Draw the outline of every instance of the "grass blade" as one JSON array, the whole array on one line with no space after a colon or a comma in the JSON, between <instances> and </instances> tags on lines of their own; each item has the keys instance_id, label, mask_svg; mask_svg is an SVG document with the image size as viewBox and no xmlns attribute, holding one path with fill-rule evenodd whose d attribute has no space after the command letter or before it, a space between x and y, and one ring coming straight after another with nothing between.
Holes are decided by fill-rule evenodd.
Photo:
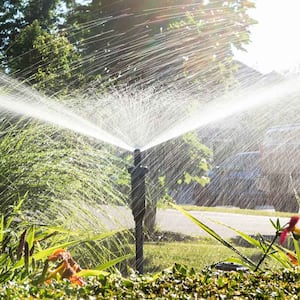
<instances>
[{"instance_id":1,"label":"grass blade","mask_svg":"<svg viewBox=\"0 0 300 300\"><path fill-rule=\"evenodd\" d=\"M34 243L35 237L35 227L33 224L31 227L30 225L29 231L28 229L26 240L28 244L30 250L32 248Z\"/></svg>"},{"instance_id":2,"label":"grass blade","mask_svg":"<svg viewBox=\"0 0 300 300\"><path fill-rule=\"evenodd\" d=\"M223 226L235 232L236 233L246 241L253 246L259 248L264 254L267 249L268 245L268 243L266 242L262 243L258 240L241 231L230 226L219 221L213 220L209 218L209 220L215 223ZM280 263L283 267L287 268L291 268L291 264L286 254L286 251L284 251L275 245L272 245L272 249L276 252L274 253L269 253L268 255ZM276 226L278 226L277 223Z\"/></svg>"},{"instance_id":3,"label":"grass blade","mask_svg":"<svg viewBox=\"0 0 300 300\"><path fill-rule=\"evenodd\" d=\"M96 270L104 270L109 268L131 257L132 256L131 254L127 254L127 255L122 256L115 259L109 261L94 268Z\"/></svg>"},{"instance_id":4,"label":"grass blade","mask_svg":"<svg viewBox=\"0 0 300 300\"><path fill-rule=\"evenodd\" d=\"M178 210L188 218L194 223L206 232L211 236L228 248L230 249L237 254L245 261L254 268L257 265L254 262L244 255L237 249L231 244L226 240L224 239L212 229L196 218L179 206L176 205L171 203L171 206Z\"/></svg>"},{"instance_id":5,"label":"grass blade","mask_svg":"<svg viewBox=\"0 0 300 300\"><path fill-rule=\"evenodd\" d=\"M296 256L298 263L300 262L300 251L299 244L297 239L293 238L294 248L295 248Z\"/></svg>"},{"instance_id":6,"label":"grass blade","mask_svg":"<svg viewBox=\"0 0 300 300\"><path fill-rule=\"evenodd\" d=\"M4 242L3 241L4 233L4 215L1 215L0 226L0 243Z\"/></svg>"},{"instance_id":7,"label":"grass blade","mask_svg":"<svg viewBox=\"0 0 300 300\"><path fill-rule=\"evenodd\" d=\"M235 232L236 233L246 241L250 244L254 246L255 247L261 248L261 243L259 241L245 233L226 224L219 221L214 220L210 218L207 219L210 220L210 221L223 226Z\"/></svg>"},{"instance_id":8,"label":"grass blade","mask_svg":"<svg viewBox=\"0 0 300 300\"><path fill-rule=\"evenodd\" d=\"M109 273L102 270L89 269L86 269L82 270L80 272L76 273L76 276L82 277L97 276L101 275L106 276L110 275L109 274Z\"/></svg>"},{"instance_id":9,"label":"grass blade","mask_svg":"<svg viewBox=\"0 0 300 300\"><path fill-rule=\"evenodd\" d=\"M36 261L45 259L50 255L56 250L60 248L66 248L78 244L93 241L99 240L103 240L104 239L114 235L117 233L124 231L122 230L115 230L113 231L105 232L91 237L73 241L66 242L40 251L32 256ZM16 269L23 266L24 264L24 259L20 259L14 266L13 269Z\"/></svg>"}]
</instances>

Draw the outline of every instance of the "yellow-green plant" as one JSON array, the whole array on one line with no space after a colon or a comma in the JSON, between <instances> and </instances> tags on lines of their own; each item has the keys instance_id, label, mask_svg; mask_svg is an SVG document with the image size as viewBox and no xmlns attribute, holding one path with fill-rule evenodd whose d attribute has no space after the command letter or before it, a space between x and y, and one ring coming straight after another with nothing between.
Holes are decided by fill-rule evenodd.
<instances>
[{"instance_id":1,"label":"yellow-green plant","mask_svg":"<svg viewBox=\"0 0 300 300\"><path fill-rule=\"evenodd\" d=\"M17 204L11 207L9 213L0 215L0 282L5 282L13 279L24 280L30 278L35 282L39 282L46 278L45 275L48 268L48 256L58 249L70 247L78 247L82 244L92 242L99 241L110 238L122 230L103 232L98 234L79 231L72 231L68 229L58 227L30 224L22 214L21 206L25 199L21 199ZM103 264L96 266L94 271L82 271L81 276L87 276L94 272L96 274L128 258L131 254L126 254L118 257Z\"/></svg>"},{"instance_id":2,"label":"yellow-green plant","mask_svg":"<svg viewBox=\"0 0 300 300\"><path fill-rule=\"evenodd\" d=\"M278 219L274 223L271 219L271 222L275 229L275 233L274 238L270 241L265 240L260 234L257 239L241 231L220 222L210 219L209 220L224 226L233 231L239 236L253 246L262 251L262 255L257 264L242 253L231 243L223 238L217 233L198 219L179 206L171 203L170 205L182 213L198 226L212 237L237 254L241 258L230 258L226 261L242 264L255 271L261 269L262 262L268 257L276 261L284 268L293 269L300 259L300 254L299 245L295 235L296 228L295 226L299 219L297 216L297 222L290 222L282 227ZM293 240L296 254L292 251L282 246L282 237L285 233L289 233L293 233ZM281 244L275 243L280 236L281 238Z\"/></svg>"}]
</instances>

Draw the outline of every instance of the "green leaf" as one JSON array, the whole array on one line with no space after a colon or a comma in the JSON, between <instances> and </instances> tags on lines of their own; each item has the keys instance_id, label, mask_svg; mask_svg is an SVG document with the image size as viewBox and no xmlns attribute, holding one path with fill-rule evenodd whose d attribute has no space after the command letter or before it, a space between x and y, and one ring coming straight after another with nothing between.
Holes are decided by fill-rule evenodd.
<instances>
[{"instance_id":1,"label":"green leaf","mask_svg":"<svg viewBox=\"0 0 300 300\"><path fill-rule=\"evenodd\" d=\"M290 269L291 267L291 263L289 259L286 254L289 250L281 248L273 244L272 248L274 251L273 253L269 253L268 256L275 260L282 265L282 267ZM264 253L266 251L268 244L268 242L262 243L259 241L244 233L239 230L235 229L228 225L224 224L221 222L210 219L210 221L211 221L224 226L234 231L246 241L259 249ZM281 226L278 219L277 218L276 224L270 220L272 224L274 223L276 229L281 228Z\"/></svg>"},{"instance_id":2,"label":"green leaf","mask_svg":"<svg viewBox=\"0 0 300 300\"><path fill-rule=\"evenodd\" d=\"M14 207L14 212L16 213L20 211L22 205L25 200L26 197L28 193L27 191L23 198L19 200L18 204Z\"/></svg>"},{"instance_id":3,"label":"green leaf","mask_svg":"<svg viewBox=\"0 0 300 300\"><path fill-rule=\"evenodd\" d=\"M64 249L70 246L74 246L74 245L86 242L101 240L114 235L114 234L124 231L122 230L113 230L115 231L105 232L97 235L82 239L63 243L43 250L33 255L33 259L37 260L36 261L45 259L50 255L56 250L60 248ZM24 259L21 259L14 265L13 270L23 266L24 264Z\"/></svg>"},{"instance_id":4,"label":"green leaf","mask_svg":"<svg viewBox=\"0 0 300 300\"><path fill-rule=\"evenodd\" d=\"M214 220L209 218L210 221L223 226L233 231L243 238L247 242L255 247L261 248L262 246L260 242L254 238L243 232L230 226L219 221Z\"/></svg>"},{"instance_id":5,"label":"green leaf","mask_svg":"<svg viewBox=\"0 0 300 300\"><path fill-rule=\"evenodd\" d=\"M132 288L134 286L134 282L132 280L125 278L122 280L123 285L127 288Z\"/></svg>"},{"instance_id":6,"label":"green leaf","mask_svg":"<svg viewBox=\"0 0 300 300\"><path fill-rule=\"evenodd\" d=\"M273 259L277 260L282 266L283 267L287 269L291 269L292 267L292 265L287 255L288 252L290 252L290 250L279 247L275 245L273 245L273 249L277 252L270 255Z\"/></svg>"},{"instance_id":7,"label":"green leaf","mask_svg":"<svg viewBox=\"0 0 300 300\"><path fill-rule=\"evenodd\" d=\"M4 242L3 241L4 233L4 215L1 215L0 226L0 243Z\"/></svg>"},{"instance_id":8,"label":"green leaf","mask_svg":"<svg viewBox=\"0 0 300 300\"><path fill-rule=\"evenodd\" d=\"M217 224L224 226L238 234L241 237L250 244L259 249L260 249L264 254L267 248L267 243L262 243L254 238L253 238L247 234L228 225L223 223L209 218L209 220ZM285 252L283 251L275 245L273 245L272 248L275 252L274 253L270 253L267 255L273 259L274 259L280 263L283 267L290 268L291 265Z\"/></svg>"},{"instance_id":9,"label":"green leaf","mask_svg":"<svg viewBox=\"0 0 300 300\"><path fill-rule=\"evenodd\" d=\"M36 261L40 260L45 259L50 255L56 250L60 248L65 248L79 243L82 241L72 241L70 242L66 242L56 246L45 249L33 255L33 257ZM13 270L23 266L24 264L24 260L23 258L17 262L12 269Z\"/></svg>"},{"instance_id":10,"label":"green leaf","mask_svg":"<svg viewBox=\"0 0 300 300\"><path fill-rule=\"evenodd\" d=\"M253 266L248 264L248 263L241 259L237 257L232 257L225 259L225 262L228 262L242 265L250 269L253 269Z\"/></svg>"},{"instance_id":11,"label":"green leaf","mask_svg":"<svg viewBox=\"0 0 300 300\"><path fill-rule=\"evenodd\" d=\"M80 242L87 242L101 240L105 239L114 235L122 232L127 231L127 229L122 229L118 230L114 230L106 232L92 236L89 236L81 240Z\"/></svg>"},{"instance_id":12,"label":"green leaf","mask_svg":"<svg viewBox=\"0 0 300 300\"><path fill-rule=\"evenodd\" d=\"M187 217L194 223L206 232L211 236L228 248L230 249L237 254L242 258L250 265L254 266L256 265L252 260L248 258L244 255L236 248L234 246L224 239L212 229L210 228L199 220L187 212L182 208L181 207L174 204L170 203L170 205L182 213Z\"/></svg>"},{"instance_id":13,"label":"green leaf","mask_svg":"<svg viewBox=\"0 0 300 300\"><path fill-rule=\"evenodd\" d=\"M300 250L298 240L297 241L294 237L293 240L294 246L296 254L296 256L299 264L300 260Z\"/></svg>"},{"instance_id":14,"label":"green leaf","mask_svg":"<svg viewBox=\"0 0 300 300\"><path fill-rule=\"evenodd\" d=\"M33 245L35 237L35 227L36 226L32 225L27 232L27 235L26 240L28 244L29 249L31 249Z\"/></svg>"},{"instance_id":15,"label":"green leaf","mask_svg":"<svg viewBox=\"0 0 300 300\"><path fill-rule=\"evenodd\" d=\"M85 269L75 274L80 277L97 276L101 275L106 276L110 275L109 274L109 273L102 270L89 269Z\"/></svg>"},{"instance_id":16,"label":"green leaf","mask_svg":"<svg viewBox=\"0 0 300 300\"><path fill-rule=\"evenodd\" d=\"M127 255L122 256L115 259L109 261L94 268L96 270L104 270L113 266L131 257L132 256L131 254L127 254Z\"/></svg>"},{"instance_id":17,"label":"green leaf","mask_svg":"<svg viewBox=\"0 0 300 300\"><path fill-rule=\"evenodd\" d=\"M166 176L159 176L158 179L160 186L164 187L166 184Z\"/></svg>"},{"instance_id":18,"label":"green leaf","mask_svg":"<svg viewBox=\"0 0 300 300\"><path fill-rule=\"evenodd\" d=\"M7 220L6 222L6 226L7 228L10 227L10 226L13 221L15 217L15 214L18 214L20 211L20 209L26 197L27 193L26 193L24 197L21 199L19 199L19 202L15 205L13 207L13 212Z\"/></svg>"},{"instance_id":19,"label":"green leaf","mask_svg":"<svg viewBox=\"0 0 300 300\"><path fill-rule=\"evenodd\" d=\"M190 184L192 180L192 177L189 173L185 172L184 175L184 181L186 184Z\"/></svg>"}]
</instances>

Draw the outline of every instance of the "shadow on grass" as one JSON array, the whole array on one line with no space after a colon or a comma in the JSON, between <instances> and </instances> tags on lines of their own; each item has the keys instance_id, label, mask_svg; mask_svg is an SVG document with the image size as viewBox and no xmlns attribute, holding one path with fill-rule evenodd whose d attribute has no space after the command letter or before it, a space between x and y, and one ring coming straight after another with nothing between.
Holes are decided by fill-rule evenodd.
<instances>
[{"instance_id":1,"label":"shadow on grass","mask_svg":"<svg viewBox=\"0 0 300 300\"><path fill-rule=\"evenodd\" d=\"M199 240L199 238L184 234L180 233L173 232L169 231L156 231L150 234L146 234L144 240L146 242L188 242L195 241Z\"/></svg>"},{"instance_id":2,"label":"shadow on grass","mask_svg":"<svg viewBox=\"0 0 300 300\"><path fill-rule=\"evenodd\" d=\"M219 262L224 261L228 258L234 256L233 252L214 240L213 238L207 237L196 237L183 234L165 231L157 231L150 235L146 235L144 241L144 274L154 274L160 272L176 263L187 265L189 267L194 267L197 271L214 265ZM259 261L263 253L252 245L247 242L240 237L231 238L231 243L240 248L243 253L255 263ZM117 266L118 269L125 277L135 270L135 243L131 233L130 243L128 245L128 249L133 255L133 256ZM264 236L264 240L271 240L274 236ZM269 263L267 259L265 263Z\"/></svg>"}]
</instances>

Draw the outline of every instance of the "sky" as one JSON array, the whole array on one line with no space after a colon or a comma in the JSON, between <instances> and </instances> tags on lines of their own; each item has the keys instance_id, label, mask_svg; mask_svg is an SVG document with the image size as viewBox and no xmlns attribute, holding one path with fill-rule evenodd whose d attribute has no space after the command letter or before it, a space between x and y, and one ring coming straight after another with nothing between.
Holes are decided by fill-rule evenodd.
<instances>
[{"instance_id":1,"label":"sky","mask_svg":"<svg viewBox=\"0 0 300 300\"><path fill-rule=\"evenodd\" d=\"M239 52L235 55L237 59L258 70L263 73L268 73L272 71L279 71L277 72L289 71L293 72L300 71L300 0L255 0L256 8L249 10L249 15L259 22L251 27L251 43L246 48L248 53L243 53Z\"/></svg>"}]
</instances>

